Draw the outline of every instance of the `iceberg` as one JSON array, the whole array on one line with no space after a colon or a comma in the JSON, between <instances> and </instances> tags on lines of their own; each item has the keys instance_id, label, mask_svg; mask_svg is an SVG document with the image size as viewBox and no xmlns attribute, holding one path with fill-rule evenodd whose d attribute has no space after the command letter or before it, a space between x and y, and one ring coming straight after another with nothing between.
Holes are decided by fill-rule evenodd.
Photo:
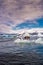
<instances>
[{"instance_id":1,"label":"iceberg","mask_svg":"<svg viewBox=\"0 0 43 65\"><path fill-rule=\"evenodd\" d=\"M43 38L39 38L34 42L36 43L43 44Z\"/></svg>"},{"instance_id":2,"label":"iceberg","mask_svg":"<svg viewBox=\"0 0 43 65\"><path fill-rule=\"evenodd\" d=\"M36 43L43 44L43 35L40 33L39 32L36 39L34 39L34 35L31 36L29 33L24 33L18 37L17 38L14 42L17 43ZM33 38L32 40L30 39ZM35 37L36 37L36 36L35 35Z\"/></svg>"},{"instance_id":3,"label":"iceberg","mask_svg":"<svg viewBox=\"0 0 43 65\"><path fill-rule=\"evenodd\" d=\"M17 38L14 42L17 43L31 43L33 41L30 41L30 37L29 33L23 33L22 35Z\"/></svg>"}]
</instances>

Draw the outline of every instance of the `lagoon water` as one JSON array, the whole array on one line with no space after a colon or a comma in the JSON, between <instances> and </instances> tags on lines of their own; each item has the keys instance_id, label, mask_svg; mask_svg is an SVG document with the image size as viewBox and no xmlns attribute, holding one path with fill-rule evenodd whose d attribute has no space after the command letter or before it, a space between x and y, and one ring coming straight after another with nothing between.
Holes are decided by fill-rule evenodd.
<instances>
[{"instance_id":1,"label":"lagoon water","mask_svg":"<svg viewBox=\"0 0 43 65\"><path fill-rule=\"evenodd\" d=\"M14 43L14 41L10 40L12 41L0 42L0 65L43 65L43 45L39 44L35 43L37 44L33 43Z\"/></svg>"}]
</instances>

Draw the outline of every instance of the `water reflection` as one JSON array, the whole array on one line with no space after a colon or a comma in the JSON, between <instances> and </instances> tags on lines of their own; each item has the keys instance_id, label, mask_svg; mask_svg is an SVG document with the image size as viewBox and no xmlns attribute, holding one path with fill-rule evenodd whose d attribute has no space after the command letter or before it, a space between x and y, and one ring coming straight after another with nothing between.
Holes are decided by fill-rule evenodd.
<instances>
[{"instance_id":1,"label":"water reflection","mask_svg":"<svg viewBox=\"0 0 43 65\"><path fill-rule=\"evenodd\" d=\"M39 44L31 43L27 44L29 43L15 43L12 41L13 42L8 41L10 42L4 42L2 43L1 41L0 46L0 57L1 63L3 61L11 63L10 62L14 63L12 62L16 63L14 62L21 62L25 64L30 63L31 65L31 63L35 64L39 63L37 64L42 63L43 63L43 45Z\"/></svg>"}]
</instances>

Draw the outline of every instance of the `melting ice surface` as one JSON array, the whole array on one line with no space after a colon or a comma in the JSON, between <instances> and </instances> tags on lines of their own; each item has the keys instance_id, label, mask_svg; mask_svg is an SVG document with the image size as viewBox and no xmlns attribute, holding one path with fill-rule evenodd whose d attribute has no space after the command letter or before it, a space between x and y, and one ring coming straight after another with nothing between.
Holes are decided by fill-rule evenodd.
<instances>
[{"instance_id":1,"label":"melting ice surface","mask_svg":"<svg viewBox=\"0 0 43 65\"><path fill-rule=\"evenodd\" d=\"M8 59L5 61L10 62L10 61L13 62L21 62L24 63L22 62L26 63L30 62L31 63L43 63L43 44L39 44L31 43L13 43L15 42L11 40L11 41L4 42L0 42L0 61L2 59L2 60ZM3 56L5 54L6 54L4 57ZM9 58L10 56L10 60ZM7 56L7 54L8 54L8 55ZM12 58L12 56L13 56L13 57ZM6 57L7 57L7 58L6 59ZM2 58L3 57L3 59Z\"/></svg>"}]
</instances>

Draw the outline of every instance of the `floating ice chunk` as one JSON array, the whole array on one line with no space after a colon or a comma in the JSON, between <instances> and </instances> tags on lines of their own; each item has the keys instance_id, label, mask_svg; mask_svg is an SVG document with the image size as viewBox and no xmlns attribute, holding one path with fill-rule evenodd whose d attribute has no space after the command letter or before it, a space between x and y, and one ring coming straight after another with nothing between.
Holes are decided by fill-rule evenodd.
<instances>
[{"instance_id":1,"label":"floating ice chunk","mask_svg":"<svg viewBox=\"0 0 43 65\"><path fill-rule=\"evenodd\" d=\"M37 43L43 44L43 42L42 38L39 38L34 42Z\"/></svg>"}]
</instances>

